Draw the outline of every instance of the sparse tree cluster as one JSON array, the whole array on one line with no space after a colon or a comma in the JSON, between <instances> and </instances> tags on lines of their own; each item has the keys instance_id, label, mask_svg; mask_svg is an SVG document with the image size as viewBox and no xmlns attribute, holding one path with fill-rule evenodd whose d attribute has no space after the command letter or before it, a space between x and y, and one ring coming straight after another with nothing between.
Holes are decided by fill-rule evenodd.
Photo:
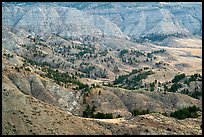
<instances>
[{"instance_id":1,"label":"sparse tree cluster","mask_svg":"<svg viewBox=\"0 0 204 137\"><path fill-rule=\"evenodd\" d=\"M13 58L14 56L13 55L8 53L9 54L6 53L2 54L8 58Z\"/></svg>"},{"instance_id":2,"label":"sparse tree cluster","mask_svg":"<svg viewBox=\"0 0 204 137\"><path fill-rule=\"evenodd\" d=\"M141 56L145 56L145 53L141 51L137 50L131 50L130 54L133 55L135 55L137 57Z\"/></svg>"},{"instance_id":3,"label":"sparse tree cluster","mask_svg":"<svg viewBox=\"0 0 204 137\"><path fill-rule=\"evenodd\" d=\"M194 104L193 106L191 106L181 109L179 109L174 112L170 113L170 116L173 117L177 118L178 119L193 118L195 118L199 116L199 113L198 115L197 111L201 111L201 109L200 108L195 106Z\"/></svg>"},{"instance_id":4,"label":"sparse tree cluster","mask_svg":"<svg viewBox=\"0 0 204 137\"><path fill-rule=\"evenodd\" d=\"M168 90L170 92L175 92L180 88L182 87L182 84L178 83L174 83Z\"/></svg>"},{"instance_id":5,"label":"sparse tree cluster","mask_svg":"<svg viewBox=\"0 0 204 137\"><path fill-rule=\"evenodd\" d=\"M147 76L153 74L153 72L151 70L147 71L143 71L142 73L142 69L133 69L132 72L126 75L120 75L119 77L114 80L113 84L115 85L119 84L123 84L124 86L122 87L127 88L131 90L137 88L137 86L141 84L141 80L147 78ZM129 76L134 75L132 74L136 74L138 75L135 75L130 79L129 80ZM139 74L137 74L138 72Z\"/></svg>"},{"instance_id":6,"label":"sparse tree cluster","mask_svg":"<svg viewBox=\"0 0 204 137\"><path fill-rule=\"evenodd\" d=\"M202 76L200 74L196 73L196 74L191 75L189 79L186 79L184 83L188 85L189 85L189 83L193 81L200 80L202 81Z\"/></svg>"},{"instance_id":7,"label":"sparse tree cluster","mask_svg":"<svg viewBox=\"0 0 204 137\"><path fill-rule=\"evenodd\" d=\"M152 58L153 56L152 55L154 54L163 53L167 50L163 49L160 49L162 50L151 51L153 52L148 52L147 55L148 58Z\"/></svg>"},{"instance_id":8,"label":"sparse tree cluster","mask_svg":"<svg viewBox=\"0 0 204 137\"><path fill-rule=\"evenodd\" d=\"M185 78L185 74L183 73L184 74L179 74L175 76L172 80L173 83L177 83L178 82L182 79Z\"/></svg>"},{"instance_id":9,"label":"sparse tree cluster","mask_svg":"<svg viewBox=\"0 0 204 137\"><path fill-rule=\"evenodd\" d=\"M86 117L92 118L105 119L112 119L113 117L112 113L104 113L98 112L95 114L94 114L96 106L95 108L94 104L91 109L89 105L87 105L86 109L83 111L83 115L81 116Z\"/></svg>"},{"instance_id":10,"label":"sparse tree cluster","mask_svg":"<svg viewBox=\"0 0 204 137\"><path fill-rule=\"evenodd\" d=\"M125 54L128 53L128 50L126 49L122 50L119 52L119 57L121 57Z\"/></svg>"},{"instance_id":11,"label":"sparse tree cluster","mask_svg":"<svg viewBox=\"0 0 204 137\"><path fill-rule=\"evenodd\" d=\"M143 110L139 111L141 110L135 109L137 110L133 110L132 114L133 116L142 115L149 114L150 113L149 109Z\"/></svg>"}]
</instances>

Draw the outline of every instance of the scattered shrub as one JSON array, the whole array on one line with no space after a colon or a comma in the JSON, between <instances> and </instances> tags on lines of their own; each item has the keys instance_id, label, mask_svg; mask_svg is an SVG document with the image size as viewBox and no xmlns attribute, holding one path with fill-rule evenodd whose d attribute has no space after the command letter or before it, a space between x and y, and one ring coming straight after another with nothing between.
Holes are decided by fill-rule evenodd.
<instances>
[{"instance_id":1,"label":"scattered shrub","mask_svg":"<svg viewBox=\"0 0 204 137\"><path fill-rule=\"evenodd\" d=\"M149 109L143 110L139 111L141 110L135 109L137 110L133 110L132 115L137 116L138 115L142 115L149 114L150 113Z\"/></svg>"},{"instance_id":2,"label":"scattered shrub","mask_svg":"<svg viewBox=\"0 0 204 137\"><path fill-rule=\"evenodd\" d=\"M179 109L174 112L170 113L170 116L173 117L177 118L178 119L193 118L195 118L199 116L197 112L197 111L201 111L201 109L200 108L195 106L195 105L191 106L185 108Z\"/></svg>"}]
</instances>

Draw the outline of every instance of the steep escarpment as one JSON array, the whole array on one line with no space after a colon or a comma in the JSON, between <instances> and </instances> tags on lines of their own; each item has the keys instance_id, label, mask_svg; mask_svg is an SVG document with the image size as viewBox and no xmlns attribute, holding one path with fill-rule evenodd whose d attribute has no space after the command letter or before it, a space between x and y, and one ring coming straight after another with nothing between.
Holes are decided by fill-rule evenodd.
<instances>
[{"instance_id":1,"label":"steep escarpment","mask_svg":"<svg viewBox=\"0 0 204 137\"><path fill-rule=\"evenodd\" d=\"M142 37L153 40L153 36L154 34L154 39L159 36L164 37L172 34L195 35L201 36L202 32L201 26L202 24L201 17L202 19L201 8L201 3L165 3L165 4L157 2L149 4L144 3L140 2L141 3L126 3L122 4L120 3L116 4L110 3L104 3L92 4L93 8L89 9L90 5L86 5L84 2L84 10L91 14L97 15L101 15L108 18L119 26L122 31L130 37L137 39L138 37ZM78 8L80 7L75 6Z\"/></svg>"},{"instance_id":2,"label":"steep escarpment","mask_svg":"<svg viewBox=\"0 0 204 137\"><path fill-rule=\"evenodd\" d=\"M80 3L76 2L64 3L47 3L39 2L33 3L3 2L2 11L2 100L2 134L7 135L93 135L175 135L202 135L202 129L202 23L201 19L202 15L201 9L202 3L189 3L142 2L130 3L94 2Z\"/></svg>"},{"instance_id":3,"label":"steep escarpment","mask_svg":"<svg viewBox=\"0 0 204 137\"><path fill-rule=\"evenodd\" d=\"M27 4L23 7L17 4L3 4L3 8L2 11L5 12L3 18L3 24L16 28L22 28L29 32L35 32L38 36L43 36L43 34L57 34L63 37L78 37L87 35L92 36L108 36L125 38L129 37L137 41L143 41L140 39L148 39L152 41L162 40L170 36L184 37L185 36L202 36L202 24L201 3L165 3L165 4L156 2L154 3L148 4L140 2L138 3L82 3L73 3L55 3ZM37 6L34 10L30 7ZM13 13L19 16L12 16ZM57 22L54 24L51 22Z\"/></svg>"},{"instance_id":4,"label":"steep escarpment","mask_svg":"<svg viewBox=\"0 0 204 137\"><path fill-rule=\"evenodd\" d=\"M120 29L113 23L107 19L100 16L96 16L87 14L81 11L74 8L70 8L64 7L63 8L55 6L36 6L36 8L34 8L30 6L25 6L25 7L10 5L4 5L2 9L2 11L4 14L2 20L3 18L3 24L12 28L18 29L19 28L23 29L30 33L30 32L35 33L36 36L42 36L52 34L56 34L61 36L65 38L72 37L89 36L87 35L94 36L103 36L101 35L116 37L120 37L124 38L128 36L122 33ZM18 17L14 16L11 15L15 14L19 16Z\"/></svg>"}]
</instances>

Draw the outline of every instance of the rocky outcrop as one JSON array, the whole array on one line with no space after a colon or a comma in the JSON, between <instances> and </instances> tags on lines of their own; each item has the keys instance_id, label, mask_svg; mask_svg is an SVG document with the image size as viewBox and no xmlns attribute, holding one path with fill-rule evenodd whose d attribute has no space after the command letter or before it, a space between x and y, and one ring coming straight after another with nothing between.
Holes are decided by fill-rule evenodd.
<instances>
[{"instance_id":1,"label":"rocky outcrop","mask_svg":"<svg viewBox=\"0 0 204 137\"><path fill-rule=\"evenodd\" d=\"M68 37L72 37L89 36L87 35L96 36L103 36L101 35L109 36L126 38L127 36L121 32L121 31L117 26L117 25L113 23L109 20L101 16L89 15L84 12L74 8L61 7L55 6L41 6L37 5L36 7L30 6L17 6L9 5L5 4L2 9L3 17L3 24L12 28L20 28L33 33L37 36L41 36L53 34L56 34L66 38ZM12 16L15 15L17 16Z\"/></svg>"},{"instance_id":2,"label":"rocky outcrop","mask_svg":"<svg viewBox=\"0 0 204 137\"><path fill-rule=\"evenodd\" d=\"M150 34L159 35L166 35L178 33L188 35L197 35L202 36L202 3L165 3L165 4L157 2L151 3L143 3L141 2L139 3L109 3L104 4L102 3L86 5L84 3L84 10L91 14L97 15L101 15L109 19L118 25L123 32L130 37L137 38L142 36L142 37L146 36ZM96 8L88 8L92 6ZM99 6L103 4L105 6Z\"/></svg>"},{"instance_id":3,"label":"rocky outcrop","mask_svg":"<svg viewBox=\"0 0 204 137\"><path fill-rule=\"evenodd\" d=\"M51 34L53 33L65 37L73 36L76 37L88 35L95 36L109 36L127 38L127 36L138 39L138 38L147 36L152 35L159 37L166 35L176 34L188 36L196 35L201 36L202 34L202 3L158 3L154 3L87 3L57 3L47 4L43 3L39 4L25 5L27 4L21 5L3 4L2 12L3 18L3 25L6 25L17 28L22 28L29 32L35 32L39 36L43 36L43 34ZM12 16L13 13L17 16Z\"/></svg>"},{"instance_id":4,"label":"rocky outcrop","mask_svg":"<svg viewBox=\"0 0 204 137\"><path fill-rule=\"evenodd\" d=\"M194 46L200 49L201 23L201 3L190 4L184 3L76 3L14 3L3 3L2 10L3 14L2 39L2 118L2 134L6 135L15 134L19 135L23 134L34 135L55 135L68 134L75 135L80 134L91 135L95 134L104 135L155 135L166 134L170 135L177 134L201 135L202 111L197 112L201 115L196 118L188 118L181 120L169 117L169 113L182 108L194 105L202 109L202 99L196 99L184 94L160 91L155 90L151 92L146 89L142 88L138 90L129 90L116 87L109 87L115 78L120 75L127 74L136 68L151 67L157 75L151 75L150 80L144 79L147 84L153 80L160 81L159 76L171 85L170 79L178 72L175 69L179 64L188 69L185 63L178 62L171 66L166 64L165 68L161 67L155 68L156 61L167 62L170 60L180 61L172 52L178 52L174 49L170 49L163 55L155 56L154 60L148 61L145 55L141 57L134 55L134 50L143 52L146 54L161 48L155 44L148 42L140 44L130 41L128 37L137 38L151 36L155 37L159 36L169 37L162 42L160 44L167 46L175 47L181 43L183 47ZM82 116L89 104L89 108L95 106L95 113L100 112L113 114L113 119L108 119L86 118ZM201 77L196 81L192 81L189 87L185 86L189 91L194 91L202 88L202 80ZM135 109L144 110L149 109L150 114L134 116L130 113ZM179 53L179 57L190 56L198 58L202 58L200 51L197 57L187 51ZM174 33L179 34L179 33L198 38L184 38L170 37ZM118 56L125 49L132 53L127 53L124 60ZM133 56L136 63L129 63L125 60L132 60ZM89 85L89 87L83 88L85 86L76 80ZM86 65L89 69L79 70ZM101 77L100 71L103 71L105 76ZM71 77L63 76L65 72ZM96 73L93 80L92 73ZM65 83L66 79L70 79L70 81ZM174 40L172 43L167 40ZM50 65L53 71L49 70ZM121 115L123 118L116 118ZM203 69L199 67L199 71Z\"/></svg>"},{"instance_id":5,"label":"rocky outcrop","mask_svg":"<svg viewBox=\"0 0 204 137\"><path fill-rule=\"evenodd\" d=\"M31 75L30 78L31 91L32 95L33 96L38 99L45 102L49 103L53 105L57 105L57 101L45 88L43 84L39 78L38 79L37 75Z\"/></svg>"},{"instance_id":6,"label":"rocky outcrop","mask_svg":"<svg viewBox=\"0 0 204 137\"><path fill-rule=\"evenodd\" d=\"M12 80L12 81L21 92L27 95L31 95L31 89L29 81L24 77L17 73L12 73L9 75L9 79Z\"/></svg>"}]
</instances>

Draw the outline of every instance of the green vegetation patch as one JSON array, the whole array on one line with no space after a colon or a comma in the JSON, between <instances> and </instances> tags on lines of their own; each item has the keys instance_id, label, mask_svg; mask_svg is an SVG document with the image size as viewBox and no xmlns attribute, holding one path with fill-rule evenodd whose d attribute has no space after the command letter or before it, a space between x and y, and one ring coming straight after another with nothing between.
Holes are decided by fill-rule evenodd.
<instances>
[{"instance_id":1,"label":"green vegetation patch","mask_svg":"<svg viewBox=\"0 0 204 137\"><path fill-rule=\"evenodd\" d=\"M125 81L130 75L138 73L142 71L142 69L133 69L132 72L128 73L130 74L124 75L120 75L116 80L115 78L114 84L119 84Z\"/></svg>"},{"instance_id":2,"label":"green vegetation patch","mask_svg":"<svg viewBox=\"0 0 204 137\"><path fill-rule=\"evenodd\" d=\"M185 78L185 74L183 73L184 74L179 74L175 76L172 80L173 83L179 82L181 79Z\"/></svg>"},{"instance_id":3,"label":"green vegetation patch","mask_svg":"<svg viewBox=\"0 0 204 137\"><path fill-rule=\"evenodd\" d=\"M106 119L112 119L113 117L112 113L104 113L98 112L95 114L94 115L95 108L94 104L91 109L89 105L88 104L86 108L83 112L83 116L82 114L83 117L91 118Z\"/></svg>"},{"instance_id":4,"label":"green vegetation patch","mask_svg":"<svg viewBox=\"0 0 204 137\"><path fill-rule=\"evenodd\" d=\"M180 88L182 87L182 84L178 83L174 83L171 87L171 88L167 90L170 92L175 92Z\"/></svg>"},{"instance_id":5,"label":"green vegetation patch","mask_svg":"<svg viewBox=\"0 0 204 137\"><path fill-rule=\"evenodd\" d=\"M199 74L197 73L192 75L191 74L190 78L185 80L184 84L190 85L189 84L190 82L198 80L198 81L202 81L202 76Z\"/></svg>"},{"instance_id":6,"label":"green vegetation patch","mask_svg":"<svg viewBox=\"0 0 204 137\"><path fill-rule=\"evenodd\" d=\"M178 119L193 118L198 118L196 117L200 116L197 112L197 111L201 111L201 109L200 108L195 106L195 105L191 106L185 108L179 109L174 112L170 113L170 116Z\"/></svg>"},{"instance_id":7,"label":"green vegetation patch","mask_svg":"<svg viewBox=\"0 0 204 137\"><path fill-rule=\"evenodd\" d=\"M150 58L152 58L153 53L154 54L163 53L167 50L163 49L160 49L162 50L157 50L147 53L147 57Z\"/></svg>"},{"instance_id":8,"label":"green vegetation patch","mask_svg":"<svg viewBox=\"0 0 204 137\"><path fill-rule=\"evenodd\" d=\"M119 52L119 57L121 57L125 54L128 53L128 50L126 49L122 50Z\"/></svg>"},{"instance_id":9,"label":"green vegetation patch","mask_svg":"<svg viewBox=\"0 0 204 137\"><path fill-rule=\"evenodd\" d=\"M142 69L135 69L133 70L132 71L132 72L126 75L122 75L120 76L116 79L115 80L113 83L114 85L118 84L122 84L123 86L123 88L130 89L130 90L139 88L136 86L139 86L141 84L141 80L147 78L147 76L153 74L153 72L151 70L147 71L143 71L142 73ZM134 74L136 74L138 73L140 74L133 76L130 80L129 77L130 76Z\"/></svg>"},{"instance_id":10,"label":"green vegetation patch","mask_svg":"<svg viewBox=\"0 0 204 137\"><path fill-rule=\"evenodd\" d=\"M135 109L137 110L133 110L132 113L133 116L142 115L149 114L150 113L149 109L143 110L139 111L141 110Z\"/></svg>"},{"instance_id":11,"label":"green vegetation patch","mask_svg":"<svg viewBox=\"0 0 204 137\"><path fill-rule=\"evenodd\" d=\"M84 92L90 92L91 89L90 88L87 84L84 84L77 80L78 79L74 76L69 75L67 72L63 73L62 73L57 70L53 69L49 63L45 62L37 62L30 59L26 59L27 62L32 65L35 65L40 66L45 68L42 68L42 71L46 73L47 74L41 74L41 76L46 77L47 77L54 80L57 84L62 85L61 82L65 84L70 83L72 83L77 85L79 86L75 89L77 90L81 90L82 88ZM46 68L44 67L46 66L49 68Z\"/></svg>"}]
</instances>

